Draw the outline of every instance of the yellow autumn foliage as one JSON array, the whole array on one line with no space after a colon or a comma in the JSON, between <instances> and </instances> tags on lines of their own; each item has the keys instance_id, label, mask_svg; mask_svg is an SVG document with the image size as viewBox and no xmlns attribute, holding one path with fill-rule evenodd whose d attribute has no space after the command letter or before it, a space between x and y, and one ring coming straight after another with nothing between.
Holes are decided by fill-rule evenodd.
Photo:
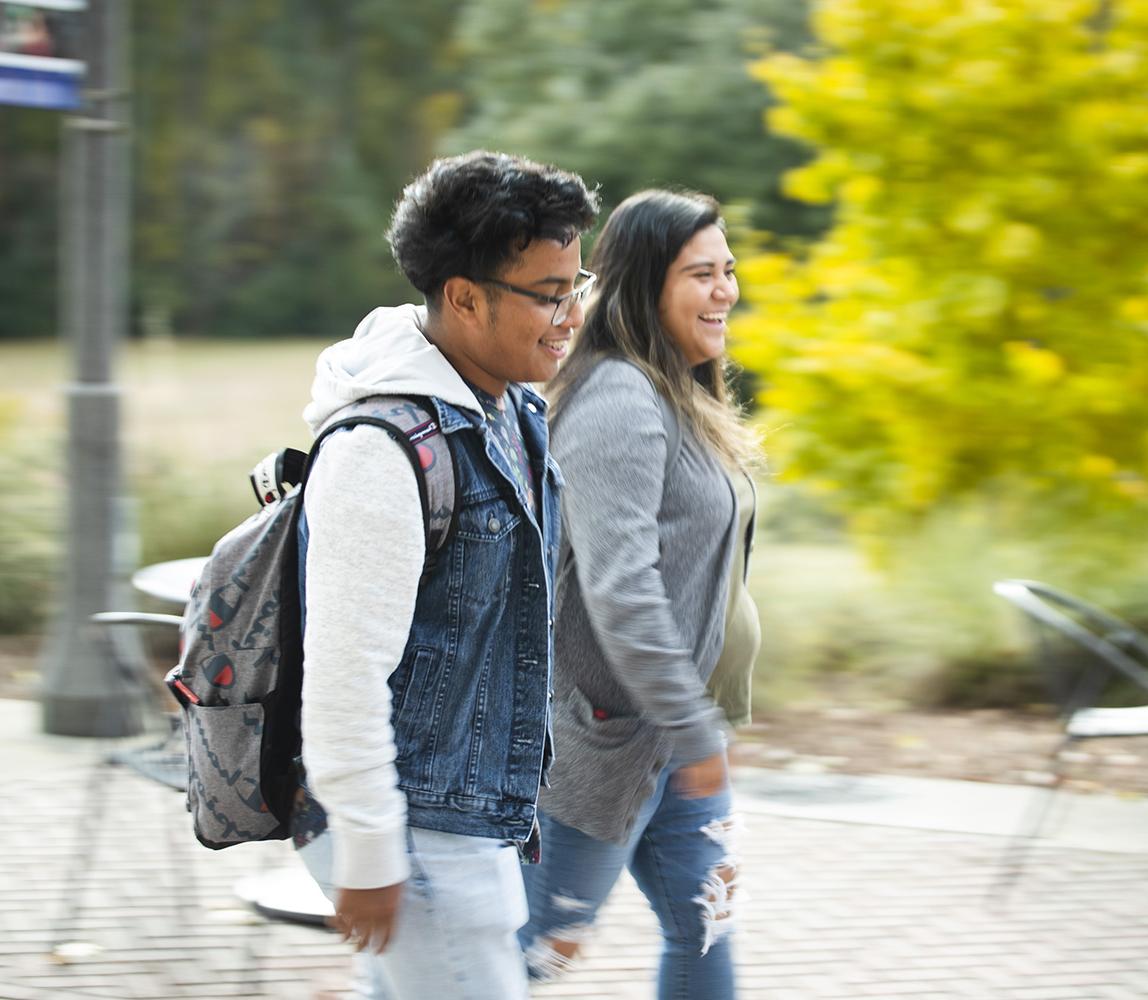
<instances>
[{"instance_id":1,"label":"yellow autumn foliage","mask_svg":"<svg viewBox=\"0 0 1148 1000\"><path fill-rule=\"evenodd\" d=\"M816 245L750 255L738 265L746 304L732 329L735 356L756 375L773 466L786 478L833 489L838 505L867 531L894 533L939 505L1012 483L1009 488L1074 510L1085 532L1090 508L1148 510L1148 11L1148 0L818 0L812 17L821 48L805 57L767 56L751 68L779 101L768 113L770 127L806 141L818 155L785 179L785 191L796 198L836 204L835 224Z\"/></svg>"}]
</instances>

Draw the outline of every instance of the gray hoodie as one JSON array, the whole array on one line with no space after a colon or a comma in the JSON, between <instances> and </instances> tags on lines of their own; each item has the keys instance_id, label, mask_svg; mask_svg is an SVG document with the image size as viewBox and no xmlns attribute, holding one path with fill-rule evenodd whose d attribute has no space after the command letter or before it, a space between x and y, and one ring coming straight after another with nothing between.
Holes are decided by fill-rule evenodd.
<instances>
[{"instance_id":1,"label":"gray hoodie","mask_svg":"<svg viewBox=\"0 0 1148 1000\"><path fill-rule=\"evenodd\" d=\"M383 429L361 425L328 438L307 485L305 507L309 531L306 568L307 600L302 722L307 780L327 811L334 850L334 883L346 888L372 888L404 882L409 872L406 850L406 800L398 786L388 680L400 661L409 636L424 559L424 528L416 480L408 458ZM361 322L353 337L325 349L318 358L311 400L303 415L315 432L341 408L360 398L380 394L434 396L459 407L482 411L472 392L446 358L424 337L425 308L408 305L376 309Z\"/></svg>"}]
</instances>

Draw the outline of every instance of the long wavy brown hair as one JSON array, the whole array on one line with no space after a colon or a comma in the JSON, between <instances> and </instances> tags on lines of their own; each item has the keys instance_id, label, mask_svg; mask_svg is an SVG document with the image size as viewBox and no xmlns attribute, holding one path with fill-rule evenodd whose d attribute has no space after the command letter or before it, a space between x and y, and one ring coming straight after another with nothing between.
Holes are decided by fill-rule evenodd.
<instances>
[{"instance_id":1,"label":"long wavy brown hair","mask_svg":"<svg viewBox=\"0 0 1148 1000\"><path fill-rule=\"evenodd\" d=\"M602 229L591 257L590 268L599 274L597 292L567 360L547 388L553 419L561 413L564 397L603 357L620 357L640 365L683 422L731 468L748 468L760 457L758 440L745 425L741 409L734 402L728 384L731 365L726 356L690 368L680 347L663 331L658 308L668 269L690 238L710 224L725 228L717 201L698 192L651 189L633 195L616 207Z\"/></svg>"}]
</instances>

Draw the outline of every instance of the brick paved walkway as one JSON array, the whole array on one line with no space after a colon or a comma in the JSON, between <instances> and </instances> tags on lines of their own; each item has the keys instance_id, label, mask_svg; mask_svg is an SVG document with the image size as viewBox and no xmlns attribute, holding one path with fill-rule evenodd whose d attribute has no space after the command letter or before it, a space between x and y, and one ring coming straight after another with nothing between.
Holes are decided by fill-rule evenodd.
<instances>
[{"instance_id":1,"label":"brick paved walkway","mask_svg":"<svg viewBox=\"0 0 1148 1000\"><path fill-rule=\"evenodd\" d=\"M1023 881L1006 909L987 907L984 896L1001 856L1001 837L778 816L758 791L742 794L744 885L750 897L739 914L737 941L740 997L776 1000L847 998L976 998L980 1000L1129 1000L1148 997L1148 853L1113 853L1043 844L1033 854ZM59 998L264 998L340 1000L348 996L348 949L320 928L265 921L238 904L232 888L239 877L292 862L287 845L255 845L216 853L199 848L190 834L180 795L123 769L101 766L102 751L88 742L39 737L14 740L0 729L0 751L6 759L0 811L0 1000L55 1000ZM643 901L628 881L613 895L580 969L566 981L537 989L538 998L650 998L658 948L657 933ZM53 950L71 941L72 958L53 960Z\"/></svg>"}]
</instances>

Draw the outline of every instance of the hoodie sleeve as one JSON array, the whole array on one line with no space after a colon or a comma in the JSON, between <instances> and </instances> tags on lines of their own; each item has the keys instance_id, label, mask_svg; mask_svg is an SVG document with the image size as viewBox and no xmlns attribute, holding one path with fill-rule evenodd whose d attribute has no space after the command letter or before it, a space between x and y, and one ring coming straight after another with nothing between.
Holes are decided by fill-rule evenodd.
<instances>
[{"instance_id":1,"label":"hoodie sleeve","mask_svg":"<svg viewBox=\"0 0 1148 1000\"><path fill-rule=\"evenodd\" d=\"M592 629L616 676L642 713L672 738L675 754L682 762L693 763L723 750L725 742L720 714L706 695L693 655L681 637L659 567L661 542L658 519L664 485L668 440L659 404L650 381L633 366L622 362L599 364L582 388L566 401L566 410L553 429L551 447L563 471L566 484L562 496L563 528L576 555L576 570Z\"/></svg>"},{"instance_id":2,"label":"hoodie sleeve","mask_svg":"<svg viewBox=\"0 0 1148 1000\"><path fill-rule=\"evenodd\" d=\"M425 553L424 526L416 478L408 457L383 429L363 425L335 434L324 444L306 488L305 505L309 534L306 562L306 619L302 719L304 758L309 783L327 811L334 850L334 883L343 888L377 888L405 881L409 872L406 850L406 800L398 785L388 679L401 660L409 635Z\"/></svg>"}]
</instances>

